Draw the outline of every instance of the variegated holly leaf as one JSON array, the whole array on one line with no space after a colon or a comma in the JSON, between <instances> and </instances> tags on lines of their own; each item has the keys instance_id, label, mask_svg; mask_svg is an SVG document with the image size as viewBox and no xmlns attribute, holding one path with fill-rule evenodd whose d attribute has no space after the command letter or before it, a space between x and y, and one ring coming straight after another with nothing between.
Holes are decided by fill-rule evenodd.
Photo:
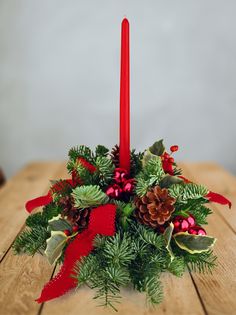
<instances>
[{"instance_id":1,"label":"variegated holly leaf","mask_svg":"<svg viewBox=\"0 0 236 315\"><path fill-rule=\"evenodd\" d=\"M168 188L172 185L177 184L181 184L179 183L183 182L183 179L180 178L176 176L166 175L164 178L163 177L159 183L160 187L163 188Z\"/></svg>"},{"instance_id":2,"label":"variegated holly leaf","mask_svg":"<svg viewBox=\"0 0 236 315\"><path fill-rule=\"evenodd\" d=\"M67 241L68 237L66 234L60 231L52 231L51 233L51 237L46 241L47 245L45 252L45 254L47 257L47 258L51 265L52 264L58 260L62 253L62 251Z\"/></svg>"},{"instance_id":3,"label":"variegated holly leaf","mask_svg":"<svg viewBox=\"0 0 236 315\"><path fill-rule=\"evenodd\" d=\"M180 248L192 254L198 253L205 252L211 249L214 245L217 239L210 236L202 235L196 235L190 234L187 232L181 232L179 233L178 233L173 236L176 243Z\"/></svg>"},{"instance_id":4,"label":"variegated holly leaf","mask_svg":"<svg viewBox=\"0 0 236 315\"><path fill-rule=\"evenodd\" d=\"M171 261L172 262L174 258L174 256L170 243L171 240L174 227L173 223L169 223L171 224L166 228L164 233L163 234L164 239L166 246L166 248L170 255Z\"/></svg>"},{"instance_id":5,"label":"variegated holly leaf","mask_svg":"<svg viewBox=\"0 0 236 315\"><path fill-rule=\"evenodd\" d=\"M59 215L54 217L50 220L48 222L49 227L51 231L63 231L68 229L68 230L72 231L72 227L71 226L66 220L62 219L61 215L59 213Z\"/></svg>"},{"instance_id":6,"label":"variegated holly leaf","mask_svg":"<svg viewBox=\"0 0 236 315\"><path fill-rule=\"evenodd\" d=\"M149 149L150 152L155 155L160 156L165 152L165 148L163 144L163 139L160 140L155 142Z\"/></svg>"}]
</instances>

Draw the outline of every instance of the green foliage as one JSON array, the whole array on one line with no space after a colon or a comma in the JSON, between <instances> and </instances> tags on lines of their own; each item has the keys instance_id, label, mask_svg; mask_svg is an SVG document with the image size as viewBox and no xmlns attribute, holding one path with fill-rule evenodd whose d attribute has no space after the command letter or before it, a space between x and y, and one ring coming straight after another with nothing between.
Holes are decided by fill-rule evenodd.
<instances>
[{"instance_id":1,"label":"green foliage","mask_svg":"<svg viewBox=\"0 0 236 315\"><path fill-rule=\"evenodd\" d=\"M193 199L194 200L202 198L206 195L208 191L207 188L202 185L200 185L192 183L187 183L189 184L178 184L172 185L169 189L169 194L173 197L177 199L177 202L185 203L189 200Z\"/></svg>"},{"instance_id":2,"label":"green foliage","mask_svg":"<svg viewBox=\"0 0 236 315\"><path fill-rule=\"evenodd\" d=\"M48 222L48 218L41 212L40 212L33 214L29 215L27 219L26 220L26 226L31 227L29 228L34 228L40 226L47 228Z\"/></svg>"},{"instance_id":3,"label":"green foliage","mask_svg":"<svg viewBox=\"0 0 236 315\"><path fill-rule=\"evenodd\" d=\"M217 258L213 253L211 249L210 251L201 253L193 254L193 255L188 253L183 255L185 262L188 266L190 270L191 271L203 273L212 273L212 271L215 267Z\"/></svg>"},{"instance_id":4,"label":"green foliage","mask_svg":"<svg viewBox=\"0 0 236 315\"><path fill-rule=\"evenodd\" d=\"M142 169L142 161L144 153L142 152L140 152L136 153L134 149L131 152L131 164L130 175L131 177L135 177Z\"/></svg>"},{"instance_id":5,"label":"green foliage","mask_svg":"<svg viewBox=\"0 0 236 315\"><path fill-rule=\"evenodd\" d=\"M96 185L91 185L87 186L83 185L84 186L79 186L74 189L72 195L74 199L75 205L75 207L80 208L82 208L95 207L108 202L108 198L106 194L102 191L100 187Z\"/></svg>"},{"instance_id":6,"label":"green foliage","mask_svg":"<svg viewBox=\"0 0 236 315\"><path fill-rule=\"evenodd\" d=\"M212 210L203 205L199 204L201 205L195 205L195 207L190 209L189 208L189 213L191 213L194 217L198 225L208 224L207 220L205 219L209 216L208 215L212 214Z\"/></svg>"},{"instance_id":7,"label":"green foliage","mask_svg":"<svg viewBox=\"0 0 236 315\"><path fill-rule=\"evenodd\" d=\"M45 227L39 226L33 226L35 227L31 230L32 229L26 229L17 236L13 245L13 249L16 254L18 254L25 253L29 255L33 255L37 252L40 252L45 249L45 243L50 234Z\"/></svg>"},{"instance_id":8,"label":"green foliage","mask_svg":"<svg viewBox=\"0 0 236 315\"><path fill-rule=\"evenodd\" d=\"M153 229L147 228L143 225L137 224L139 225L135 225L136 232L141 240L146 244L151 245L158 249L161 249L165 244L164 240L163 235L158 235Z\"/></svg>"},{"instance_id":9,"label":"green foliage","mask_svg":"<svg viewBox=\"0 0 236 315\"><path fill-rule=\"evenodd\" d=\"M183 274L185 270L186 266L185 261L183 257L175 257L172 261L168 267L168 271L169 271L175 275L175 276L179 277L183 276Z\"/></svg>"},{"instance_id":10,"label":"green foliage","mask_svg":"<svg viewBox=\"0 0 236 315\"><path fill-rule=\"evenodd\" d=\"M152 155L154 156L144 156L143 170L140 172L136 178L137 183L136 186L136 191L137 195L141 197L145 195L149 187L154 186L152 185L157 185L160 181L165 175L164 171L162 167L162 162L160 157L156 156Z\"/></svg>"},{"instance_id":11,"label":"green foliage","mask_svg":"<svg viewBox=\"0 0 236 315\"><path fill-rule=\"evenodd\" d=\"M86 146L82 145L79 146L71 148L68 154L70 159L71 160L75 162L78 157L81 157L85 159L89 162L93 162L94 155L93 154L90 148Z\"/></svg>"},{"instance_id":12,"label":"green foliage","mask_svg":"<svg viewBox=\"0 0 236 315\"><path fill-rule=\"evenodd\" d=\"M150 152L155 155L160 156L165 152L165 147L163 143L163 139L160 140L155 142L149 149Z\"/></svg>"},{"instance_id":13,"label":"green foliage","mask_svg":"<svg viewBox=\"0 0 236 315\"><path fill-rule=\"evenodd\" d=\"M62 207L59 205L53 202L49 204L44 207L42 212L42 216L43 216L48 220L49 220L56 216L62 212Z\"/></svg>"},{"instance_id":14,"label":"green foliage","mask_svg":"<svg viewBox=\"0 0 236 315\"><path fill-rule=\"evenodd\" d=\"M98 177L99 181L99 184L102 186L108 185L111 181L113 176L113 174L115 167L112 162L112 160L111 160L106 157L102 156L99 156L96 158L95 165L97 169L96 173Z\"/></svg>"},{"instance_id":15,"label":"green foliage","mask_svg":"<svg viewBox=\"0 0 236 315\"><path fill-rule=\"evenodd\" d=\"M150 304L154 305L155 304L159 304L163 299L163 291L161 281L160 281L158 276L154 276L151 278L146 278L144 281L142 289L145 293L146 291L147 300Z\"/></svg>"},{"instance_id":16,"label":"green foliage","mask_svg":"<svg viewBox=\"0 0 236 315\"><path fill-rule=\"evenodd\" d=\"M109 149L102 145L98 145L95 150L95 153L96 157L107 157L108 153L109 153Z\"/></svg>"}]
</instances>

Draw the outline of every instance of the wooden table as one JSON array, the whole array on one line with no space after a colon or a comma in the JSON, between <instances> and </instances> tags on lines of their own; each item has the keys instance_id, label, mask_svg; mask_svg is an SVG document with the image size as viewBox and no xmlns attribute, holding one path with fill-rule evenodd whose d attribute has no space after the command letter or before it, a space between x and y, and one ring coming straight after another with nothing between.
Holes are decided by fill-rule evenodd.
<instances>
[{"instance_id":1,"label":"wooden table","mask_svg":"<svg viewBox=\"0 0 236 315\"><path fill-rule=\"evenodd\" d=\"M34 299L39 296L42 287L53 275L58 270L49 265L45 258L37 254L33 257L23 256L14 256L11 247L16 236L24 226L24 222L27 216L24 206L26 200L48 192L49 179L67 178L65 163L61 162L36 162L28 165L4 185L0 190L0 260L0 315L52 315L87 314L85 315L116 314L110 310L98 307L92 299L92 292L88 289L84 288L75 293L71 293L61 298L41 305L37 304ZM206 229L209 235L215 236L218 240L215 247L215 252L218 256L218 266L212 275L204 275L186 272L183 278L179 279L169 274L164 274L162 278L164 286L165 296L164 302L155 309L148 309L145 305L144 295L128 290L123 291L124 295L118 314L128 315L135 314L153 314L198 315L207 314L222 315L227 314L231 315L236 314L236 243L235 235L236 227L236 178L214 163L200 163L194 164L182 163L182 168L186 177L206 185L212 190L223 194L233 202L232 210L215 204L211 206L214 212L209 219L209 225Z\"/></svg>"}]
</instances>

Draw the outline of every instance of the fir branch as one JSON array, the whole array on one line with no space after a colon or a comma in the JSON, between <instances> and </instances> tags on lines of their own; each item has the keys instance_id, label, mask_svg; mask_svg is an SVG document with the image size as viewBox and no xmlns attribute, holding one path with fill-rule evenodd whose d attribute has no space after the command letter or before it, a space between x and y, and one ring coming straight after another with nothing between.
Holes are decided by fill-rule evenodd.
<instances>
[{"instance_id":1,"label":"fir branch","mask_svg":"<svg viewBox=\"0 0 236 315\"><path fill-rule=\"evenodd\" d=\"M46 244L46 240L50 235L50 234L47 230L47 229L41 226L35 226L32 230L30 229L26 229L17 236L13 245L13 249L16 254L18 254L25 253L29 255L33 255L38 251L45 249Z\"/></svg>"},{"instance_id":2,"label":"fir branch","mask_svg":"<svg viewBox=\"0 0 236 315\"><path fill-rule=\"evenodd\" d=\"M47 205L43 208L42 216L46 217L44 218L48 220L49 220L53 218L54 217L58 216L62 211L63 210L61 206L53 202Z\"/></svg>"},{"instance_id":3,"label":"fir branch","mask_svg":"<svg viewBox=\"0 0 236 315\"><path fill-rule=\"evenodd\" d=\"M109 149L102 145L97 145L96 150L95 148L95 153L96 157L107 157L108 153L109 153Z\"/></svg>"},{"instance_id":4,"label":"fir branch","mask_svg":"<svg viewBox=\"0 0 236 315\"><path fill-rule=\"evenodd\" d=\"M193 254L188 253L184 255L184 259L190 270L191 271L203 273L212 273L212 271L216 265L216 261L217 257L215 256L211 250L210 251L201 253Z\"/></svg>"},{"instance_id":5,"label":"fir branch","mask_svg":"<svg viewBox=\"0 0 236 315\"><path fill-rule=\"evenodd\" d=\"M147 300L152 305L161 303L163 299L163 290L161 282L157 276L152 276L154 277L146 278L143 284L143 291L145 291L146 292Z\"/></svg>"},{"instance_id":6,"label":"fir branch","mask_svg":"<svg viewBox=\"0 0 236 315\"><path fill-rule=\"evenodd\" d=\"M131 154L131 164L130 175L131 177L135 177L142 169L142 161L144 153L145 152L140 152L136 153L135 150L136 149L133 149L130 154Z\"/></svg>"},{"instance_id":7,"label":"fir branch","mask_svg":"<svg viewBox=\"0 0 236 315\"><path fill-rule=\"evenodd\" d=\"M194 200L202 198L206 195L208 191L207 188L202 185L200 185L192 183L187 183L189 184L178 184L172 185L169 189L169 194L173 197L177 199L177 202L182 202L187 203L185 202L192 199Z\"/></svg>"},{"instance_id":8,"label":"fir branch","mask_svg":"<svg viewBox=\"0 0 236 315\"><path fill-rule=\"evenodd\" d=\"M99 186L95 185L91 185L87 186L83 185L84 186L79 186L74 189L72 195L74 199L75 203L75 207L82 208L86 208L98 206L102 204L103 204L107 203L109 199L108 198L106 194L101 190Z\"/></svg>"},{"instance_id":9,"label":"fir branch","mask_svg":"<svg viewBox=\"0 0 236 315\"><path fill-rule=\"evenodd\" d=\"M163 235L158 235L155 231L144 226L139 224L134 228L136 228L137 236L142 239L143 242L149 245L152 245L157 248L160 249L164 247L164 242Z\"/></svg>"},{"instance_id":10,"label":"fir branch","mask_svg":"<svg viewBox=\"0 0 236 315\"><path fill-rule=\"evenodd\" d=\"M102 186L108 185L111 181L113 176L113 174L115 167L112 162L112 160L108 159L109 158L103 156L99 156L98 158L97 156L95 163L97 170L96 172L99 179L99 184Z\"/></svg>"},{"instance_id":11,"label":"fir branch","mask_svg":"<svg viewBox=\"0 0 236 315\"><path fill-rule=\"evenodd\" d=\"M170 272L178 277L184 276L183 275L183 274L185 270L186 265L183 257L175 257L168 267L168 269Z\"/></svg>"},{"instance_id":12,"label":"fir branch","mask_svg":"<svg viewBox=\"0 0 236 315\"><path fill-rule=\"evenodd\" d=\"M31 214L31 215L27 217L26 222L26 226L31 227L29 228L34 228L40 226L47 228L48 222L48 218L41 212L37 212L39 213Z\"/></svg>"},{"instance_id":13,"label":"fir branch","mask_svg":"<svg viewBox=\"0 0 236 315\"><path fill-rule=\"evenodd\" d=\"M130 236L126 232L122 235L118 232L113 237L109 237L107 238L103 247L103 253L104 257L107 261L113 265L124 266L128 265L132 260L133 258L134 260L135 255L132 244L132 240Z\"/></svg>"},{"instance_id":14,"label":"fir branch","mask_svg":"<svg viewBox=\"0 0 236 315\"><path fill-rule=\"evenodd\" d=\"M143 169L138 175L136 178L136 183L137 181L136 188L136 192L139 197L141 197L145 195L149 188L150 187L154 185L157 185L160 181L165 175L165 173L162 167L162 162L160 157L158 156L144 156L144 163Z\"/></svg>"},{"instance_id":15,"label":"fir branch","mask_svg":"<svg viewBox=\"0 0 236 315\"><path fill-rule=\"evenodd\" d=\"M79 146L71 148L68 154L70 159L75 162L79 156L85 159L89 162L93 162L94 155L93 154L93 153L89 147L82 145Z\"/></svg>"}]
</instances>

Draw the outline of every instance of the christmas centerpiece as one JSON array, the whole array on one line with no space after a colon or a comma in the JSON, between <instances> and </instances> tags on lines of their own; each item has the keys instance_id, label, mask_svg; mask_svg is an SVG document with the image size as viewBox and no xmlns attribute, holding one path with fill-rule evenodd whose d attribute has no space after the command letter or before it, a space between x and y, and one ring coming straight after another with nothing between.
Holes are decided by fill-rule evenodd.
<instances>
[{"instance_id":1,"label":"christmas centerpiece","mask_svg":"<svg viewBox=\"0 0 236 315\"><path fill-rule=\"evenodd\" d=\"M162 140L157 141L143 152L138 153L134 150L130 150L129 93L129 23L125 18L122 23L120 102L120 143L110 150L99 144L94 151L83 145L72 148L69 152L68 171L70 175L68 179L53 181L47 195L26 202L26 209L30 214L26 221L26 227L16 239L13 246L16 254L25 253L33 256L37 252L45 255L51 265L57 263L62 265L57 275L47 283L36 301L40 303L59 297L74 288L86 285L95 291L95 298L101 299L103 305L115 308L114 304L119 300L121 287L130 286L146 294L148 301L154 305L162 301L162 286L160 277L163 272L170 272L179 277L183 275L186 268L200 272L209 272L215 265L216 258L212 250L215 240L214 236L208 235L203 225L207 224L207 217L212 212L207 206L209 202L216 202L230 206L230 201L218 194L210 191L202 185L194 183L183 177L175 161L174 155L179 146L175 145L166 150ZM35 209L41 207L41 211L30 213Z\"/></svg>"}]
</instances>

